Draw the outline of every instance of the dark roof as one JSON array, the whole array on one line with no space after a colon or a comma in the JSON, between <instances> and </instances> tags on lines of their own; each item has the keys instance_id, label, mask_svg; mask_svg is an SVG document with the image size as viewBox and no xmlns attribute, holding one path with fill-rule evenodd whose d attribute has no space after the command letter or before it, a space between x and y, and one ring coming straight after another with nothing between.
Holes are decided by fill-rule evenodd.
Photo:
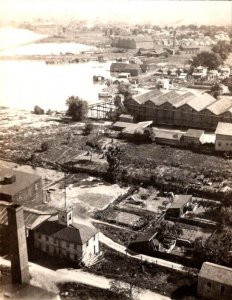
<instances>
[{"instance_id":1,"label":"dark roof","mask_svg":"<svg viewBox=\"0 0 232 300\"><path fill-rule=\"evenodd\" d=\"M158 232L153 229L149 229L151 230L147 230L147 231L142 233L137 236L135 240L131 242L131 244L136 243L148 242L149 241L157 234L157 233Z\"/></svg>"},{"instance_id":2,"label":"dark roof","mask_svg":"<svg viewBox=\"0 0 232 300\"><path fill-rule=\"evenodd\" d=\"M50 212L40 212L40 211L24 207L23 210L25 227L28 229L34 229L42 223L51 217L52 213ZM11 206L11 203L6 202L2 201L1 203L0 201L0 225L3 225L8 226L8 220L7 211L7 207Z\"/></svg>"},{"instance_id":3,"label":"dark roof","mask_svg":"<svg viewBox=\"0 0 232 300\"><path fill-rule=\"evenodd\" d=\"M201 268L199 275L199 277L211 280L226 285L232 286L232 269L230 268L208 262L204 262Z\"/></svg>"},{"instance_id":4,"label":"dark roof","mask_svg":"<svg viewBox=\"0 0 232 300\"><path fill-rule=\"evenodd\" d=\"M155 105L159 106L167 102L172 103L169 101L173 101L173 99L179 97L179 94L174 91L170 91L170 92L157 96L149 100L152 101Z\"/></svg>"},{"instance_id":5,"label":"dark roof","mask_svg":"<svg viewBox=\"0 0 232 300\"><path fill-rule=\"evenodd\" d=\"M117 39L130 40L135 40L137 42L153 42L153 38L151 36L147 35L131 35L129 36L123 36L117 37Z\"/></svg>"},{"instance_id":6,"label":"dark roof","mask_svg":"<svg viewBox=\"0 0 232 300\"><path fill-rule=\"evenodd\" d=\"M168 209L178 208L182 208L183 206L189 202L192 197L192 195L175 195L174 200L170 208Z\"/></svg>"},{"instance_id":7,"label":"dark roof","mask_svg":"<svg viewBox=\"0 0 232 300\"><path fill-rule=\"evenodd\" d=\"M140 69L140 66L137 64L124 63L120 62L115 62L117 63L112 63L110 67L110 71L113 72L115 71L113 70L120 68L120 71L123 72L123 71L128 70Z\"/></svg>"},{"instance_id":8,"label":"dark roof","mask_svg":"<svg viewBox=\"0 0 232 300\"><path fill-rule=\"evenodd\" d=\"M0 171L0 175L3 179L5 176L14 175L15 175L16 179L16 181L10 184L0 183L0 194L4 194L13 196L14 195L32 184L41 178L40 176L29 173L25 173L23 172L10 169L1 168Z\"/></svg>"},{"instance_id":9,"label":"dark roof","mask_svg":"<svg viewBox=\"0 0 232 300\"><path fill-rule=\"evenodd\" d=\"M199 138L204 134L204 130L190 129L188 129L186 133L185 132L184 137L188 137Z\"/></svg>"},{"instance_id":10,"label":"dark roof","mask_svg":"<svg viewBox=\"0 0 232 300\"><path fill-rule=\"evenodd\" d=\"M200 49L200 47L199 46L191 45L184 45L180 47L184 50L191 49Z\"/></svg>"},{"instance_id":11,"label":"dark roof","mask_svg":"<svg viewBox=\"0 0 232 300\"><path fill-rule=\"evenodd\" d=\"M69 226L67 226L60 224L56 221L46 221L36 229L37 232L62 240L72 243L75 243L81 245L85 244L90 238L97 234L98 230L94 227L90 227L76 223L73 223Z\"/></svg>"}]
</instances>

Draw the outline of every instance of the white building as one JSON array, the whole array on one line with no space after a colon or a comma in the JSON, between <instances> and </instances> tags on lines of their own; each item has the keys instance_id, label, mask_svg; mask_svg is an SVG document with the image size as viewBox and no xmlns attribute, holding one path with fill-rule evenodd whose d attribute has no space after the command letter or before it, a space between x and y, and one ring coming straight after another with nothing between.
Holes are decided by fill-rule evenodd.
<instances>
[{"instance_id":1,"label":"white building","mask_svg":"<svg viewBox=\"0 0 232 300\"><path fill-rule=\"evenodd\" d=\"M207 68L206 68L202 66L197 66L199 67L194 68L194 71L192 75L194 79L200 79L207 76Z\"/></svg>"},{"instance_id":2,"label":"white building","mask_svg":"<svg viewBox=\"0 0 232 300\"><path fill-rule=\"evenodd\" d=\"M218 151L224 151L224 152L228 151L232 151L232 123L228 123L220 122L218 124L215 132L216 136L215 150Z\"/></svg>"},{"instance_id":3,"label":"white building","mask_svg":"<svg viewBox=\"0 0 232 300\"><path fill-rule=\"evenodd\" d=\"M99 252L99 233L96 228L87 226L73 222L72 208L67 208L63 209L60 209L58 213L58 218L56 216L49 219L36 228L34 232L34 247L52 256L55 256L78 262L83 262L88 264Z\"/></svg>"}]
</instances>

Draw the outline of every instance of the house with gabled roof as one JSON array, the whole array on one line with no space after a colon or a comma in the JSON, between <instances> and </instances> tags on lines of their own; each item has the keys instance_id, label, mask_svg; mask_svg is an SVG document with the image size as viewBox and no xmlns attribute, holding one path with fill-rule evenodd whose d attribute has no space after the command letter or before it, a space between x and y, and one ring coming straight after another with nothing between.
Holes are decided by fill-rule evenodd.
<instances>
[{"instance_id":1,"label":"house with gabled roof","mask_svg":"<svg viewBox=\"0 0 232 300\"><path fill-rule=\"evenodd\" d=\"M99 232L96 228L80 224L73 221L73 211L71 207L67 208L66 207L62 209L58 209L58 216L53 217L44 222L34 230L34 244L36 248L45 253L51 256L61 258L65 258L74 262L87 264L95 258L99 253Z\"/></svg>"},{"instance_id":2,"label":"house with gabled roof","mask_svg":"<svg viewBox=\"0 0 232 300\"><path fill-rule=\"evenodd\" d=\"M224 266L208 262L204 262L198 275L198 294L205 299L224 300L230 300L232 293L232 269Z\"/></svg>"},{"instance_id":3,"label":"house with gabled roof","mask_svg":"<svg viewBox=\"0 0 232 300\"><path fill-rule=\"evenodd\" d=\"M202 128L200 127L204 128L205 124L204 116L202 112L203 110L213 103L217 101L215 98L210 95L206 93L205 93L193 98L182 106L181 108L183 113L183 117L182 121L184 126Z\"/></svg>"},{"instance_id":4,"label":"house with gabled roof","mask_svg":"<svg viewBox=\"0 0 232 300\"><path fill-rule=\"evenodd\" d=\"M204 117L206 123L210 125L208 126L214 128L217 126L218 122L232 122L232 99L228 97L224 97L219 99L218 100L210 105L203 111Z\"/></svg>"},{"instance_id":5,"label":"house with gabled roof","mask_svg":"<svg viewBox=\"0 0 232 300\"><path fill-rule=\"evenodd\" d=\"M223 122L219 122L216 129L215 133L216 135L215 150L220 151L224 151L224 152L228 151L232 151L232 124L230 123Z\"/></svg>"}]
</instances>

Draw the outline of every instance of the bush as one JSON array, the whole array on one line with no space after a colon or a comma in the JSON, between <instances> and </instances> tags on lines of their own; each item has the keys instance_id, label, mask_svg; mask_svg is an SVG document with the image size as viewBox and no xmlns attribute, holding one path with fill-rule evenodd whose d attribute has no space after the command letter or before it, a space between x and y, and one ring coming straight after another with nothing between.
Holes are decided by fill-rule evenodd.
<instances>
[{"instance_id":1,"label":"bush","mask_svg":"<svg viewBox=\"0 0 232 300\"><path fill-rule=\"evenodd\" d=\"M94 128L92 123L91 122L87 122L89 123L86 123L84 128L83 131L84 136L85 135L89 135L93 130L93 128Z\"/></svg>"},{"instance_id":2,"label":"bush","mask_svg":"<svg viewBox=\"0 0 232 300\"><path fill-rule=\"evenodd\" d=\"M68 109L66 113L67 116L71 116L74 121L83 121L86 117L88 114L88 105L87 101L83 100L78 97L70 96L66 102L67 107L68 105Z\"/></svg>"},{"instance_id":3,"label":"bush","mask_svg":"<svg viewBox=\"0 0 232 300\"><path fill-rule=\"evenodd\" d=\"M49 148L48 142L42 142L41 145L41 151L43 152L48 150Z\"/></svg>"}]
</instances>

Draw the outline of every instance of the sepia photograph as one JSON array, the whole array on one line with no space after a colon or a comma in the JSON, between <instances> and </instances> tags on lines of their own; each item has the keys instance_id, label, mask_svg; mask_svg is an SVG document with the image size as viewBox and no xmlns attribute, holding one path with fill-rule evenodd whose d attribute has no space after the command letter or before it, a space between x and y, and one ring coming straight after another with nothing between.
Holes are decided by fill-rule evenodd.
<instances>
[{"instance_id":1,"label":"sepia photograph","mask_svg":"<svg viewBox=\"0 0 232 300\"><path fill-rule=\"evenodd\" d=\"M232 1L130 0L0 0L0 300L225 300L232 300Z\"/></svg>"}]
</instances>

